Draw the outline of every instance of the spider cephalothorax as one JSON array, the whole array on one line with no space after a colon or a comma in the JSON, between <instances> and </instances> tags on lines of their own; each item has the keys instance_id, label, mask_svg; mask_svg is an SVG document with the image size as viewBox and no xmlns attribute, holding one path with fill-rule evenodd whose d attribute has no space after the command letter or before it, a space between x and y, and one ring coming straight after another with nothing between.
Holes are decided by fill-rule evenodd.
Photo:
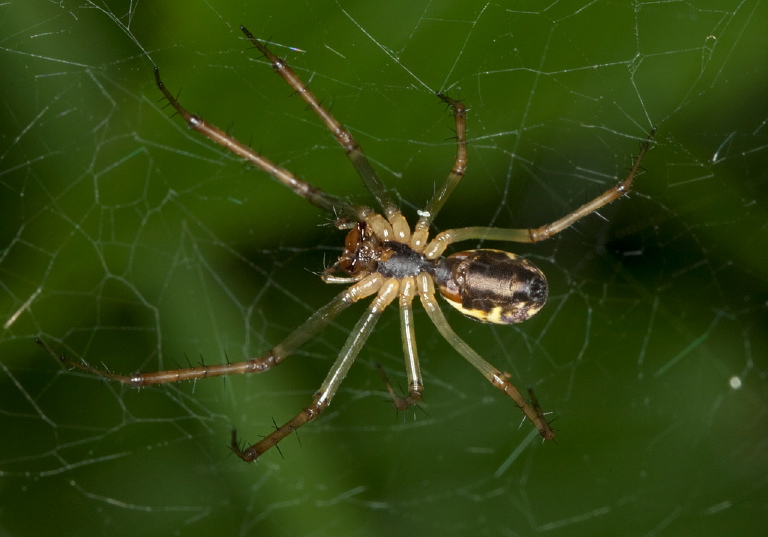
<instances>
[{"instance_id":1,"label":"spider cephalothorax","mask_svg":"<svg viewBox=\"0 0 768 537\"><path fill-rule=\"evenodd\" d=\"M422 400L423 386L416 344L412 304L417 296L432 323L451 346L496 387L510 397L545 440L555 436L530 389L531 402L525 399L510 380L510 375L494 367L468 345L451 329L435 298L436 287L451 305L474 320L504 324L522 322L540 310L548 296L546 276L528 260L510 253L491 249L469 250L442 257L446 249L454 243L469 240L509 241L532 244L557 234L581 218L627 193L654 136L652 129L626 178L593 200L552 223L533 229L470 227L446 230L429 239L429 230L433 220L463 177L467 165L466 110L463 104L440 93L435 94L452 108L455 120L456 156L451 172L422 211L412 230L349 131L342 127L287 65L242 26L246 37L324 123L345 151L382 213L326 193L280 167L220 129L186 110L164 85L155 67L156 84L166 99L190 127L269 174L314 205L338 215L337 227L348 230L341 257L321 274L324 282L350 285L274 347L258 357L241 362L126 375L109 372L56 355L45 343L37 341L51 354L70 366L134 386L140 386L234 374L263 372L275 366L331 323L342 311L362 299L373 296L365 313L357 322L309 406L253 445L241 447L233 430L230 447L243 461L253 461L302 425L316 418L329 404L385 308L396 300L399 305L403 348L409 392L404 398L395 394L389 381L386 386L397 408L402 410Z\"/></svg>"}]
</instances>

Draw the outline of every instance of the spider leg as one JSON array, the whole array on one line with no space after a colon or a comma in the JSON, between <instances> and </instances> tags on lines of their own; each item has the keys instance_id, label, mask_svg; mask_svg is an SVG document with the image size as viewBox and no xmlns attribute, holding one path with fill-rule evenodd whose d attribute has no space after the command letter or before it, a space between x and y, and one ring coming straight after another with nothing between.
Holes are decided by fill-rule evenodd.
<instances>
[{"instance_id":1,"label":"spider leg","mask_svg":"<svg viewBox=\"0 0 768 537\"><path fill-rule=\"evenodd\" d=\"M362 208L352 206L345 200L327 193L298 178L286 169L275 164L268 159L260 155L251 148L232 137L225 132L185 109L166 87L160 77L159 68L155 66L154 71L156 83L165 98L169 103L187 123L189 127L222 146L237 156L246 160L258 168L268 173L299 195L320 208L333 212L343 212L352 216L360 217Z\"/></svg>"},{"instance_id":2,"label":"spider leg","mask_svg":"<svg viewBox=\"0 0 768 537\"><path fill-rule=\"evenodd\" d=\"M397 395L383 368L379 364L378 369L397 410L403 411L419 402L423 395L423 384L416 345L412 303L416 293L416 283L413 277L407 277L400 280L400 294L399 298L402 342L405 359L409 393L403 397Z\"/></svg>"},{"instance_id":3,"label":"spider leg","mask_svg":"<svg viewBox=\"0 0 768 537\"><path fill-rule=\"evenodd\" d=\"M88 364L74 361L62 355L56 353L42 340L36 339L37 343L52 356L65 365L89 373L136 387L229 375L263 372L277 365L303 344L323 329L344 310L349 306L359 300L375 293L380 289L383 279L380 275L374 274L350 287L338 295L330 302L315 313L281 342L263 355L246 361L146 373L137 373L133 375L123 375L96 368Z\"/></svg>"},{"instance_id":4,"label":"spider leg","mask_svg":"<svg viewBox=\"0 0 768 537\"><path fill-rule=\"evenodd\" d=\"M424 253L429 259L435 259L443 253L448 245L453 243L471 239L533 243L545 240L564 230L580 219L596 211L611 202L628 193L636 176L640 170L641 161L645 156L656 132L653 128L646 139L642 142L640 151L636 157L627 177L612 188L563 217L549 224L533 229L515 229L484 227L469 227L458 229L447 230L438 234L425 248Z\"/></svg>"},{"instance_id":5,"label":"spider leg","mask_svg":"<svg viewBox=\"0 0 768 537\"><path fill-rule=\"evenodd\" d=\"M274 69L305 102L323 122L346 152L347 156L363 181L365 186L383 209L385 215L392 224L401 227L407 225L399 209L386 191L384 184L376 174L360 146L349 131L342 126L309 89L287 64L284 60L274 54L248 31L244 26L240 26L241 31L252 44L257 47L272 65ZM363 216L358 215L361 221Z\"/></svg>"},{"instance_id":6,"label":"spider leg","mask_svg":"<svg viewBox=\"0 0 768 537\"><path fill-rule=\"evenodd\" d=\"M536 401L536 409L523 397L517 389L508 379L508 375L504 374L485 360L451 329L434 296L435 291L433 281L428 273L421 273L417 278L419 295L426 312L441 334L451 345L495 386L510 397L537 429L542 437L546 440L554 439L555 434L545 419Z\"/></svg>"},{"instance_id":7,"label":"spider leg","mask_svg":"<svg viewBox=\"0 0 768 537\"><path fill-rule=\"evenodd\" d=\"M528 391L529 395L529 399L534 410L537 414L542 420L546 421L545 414L542 410L539 403L538 399L533 388L529 386Z\"/></svg>"},{"instance_id":8,"label":"spider leg","mask_svg":"<svg viewBox=\"0 0 768 537\"><path fill-rule=\"evenodd\" d=\"M399 282L395 279L390 279L383 282L376 297L371 303L367 311L356 324L321 386L314 396L310 405L301 411L291 419L258 442L243 449L239 446L236 436L233 432L231 447L232 451L244 461L251 462L276 445L283 439L306 423L315 419L329 404L385 308L398 296Z\"/></svg>"},{"instance_id":9,"label":"spider leg","mask_svg":"<svg viewBox=\"0 0 768 537\"><path fill-rule=\"evenodd\" d=\"M455 120L455 129L457 145L457 152L455 161L452 169L441 188L432 197L425 208L420 214L420 218L415 226L413 235L411 239L411 245L415 250L420 251L424 248L428 236L429 228L436 215L441 209L465 174L467 163L466 118L466 107L460 102L438 92L439 98L452 107Z\"/></svg>"},{"instance_id":10,"label":"spider leg","mask_svg":"<svg viewBox=\"0 0 768 537\"><path fill-rule=\"evenodd\" d=\"M417 291L416 280L411 277L401 279L400 304L401 334L406 366L409 394L405 397L394 399L396 407L400 410L404 410L410 406L416 404L423 398L423 387L416 342L412 303Z\"/></svg>"}]
</instances>

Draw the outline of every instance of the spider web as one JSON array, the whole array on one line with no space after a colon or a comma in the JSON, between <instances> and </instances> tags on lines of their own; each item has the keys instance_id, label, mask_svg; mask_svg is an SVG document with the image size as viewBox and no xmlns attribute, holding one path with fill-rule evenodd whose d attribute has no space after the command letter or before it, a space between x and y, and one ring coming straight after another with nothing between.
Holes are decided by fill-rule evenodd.
<instances>
[{"instance_id":1,"label":"spider web","mask_svg":"<svg viewBox=\"0 0 768 537\"><path fill-rule=\"evenodd\" d=\"M386 1L243 2L131 2L31 0L3 5L0 176L2 210L0 376L0 534L356 535L430 534L474 535L674 535L757 534L767 520L766 406L766 163L767 10L760 0L661 2L564 1L515 3ZM541 444L514 406L450 349L420 312L415 319L427 394L419 409L396 415L374 368L379 361L401 389L405 385L397 311L386 314L326 413L251 466L226 455L230 429L253 441L307 404L363 306L356 307L279 368L262 374L134 390L60 367L32 342L37 335L70 357L125 373L242 359L266 351L339 291L316 276L337 254L341 238L325 215L280 185L211 146L166 110L152 79L153 62L182 103L326 191L368 202L359 180L330 134L243 40L237 25L244 24L290 63L357 138L411 220L453 164L452 117L430 91L442 91L468 104L469 174L435 222L440 229L473 225L536 227L563 215L622 178L652 125L659 130L633 193L543 244L512 246L541 266L550 280L550 302L539 315L519 326L494 328L448 313L456 331L519 386L534 386L543 407L556 415L557 443Z\"/></svg>"}]
</instances>

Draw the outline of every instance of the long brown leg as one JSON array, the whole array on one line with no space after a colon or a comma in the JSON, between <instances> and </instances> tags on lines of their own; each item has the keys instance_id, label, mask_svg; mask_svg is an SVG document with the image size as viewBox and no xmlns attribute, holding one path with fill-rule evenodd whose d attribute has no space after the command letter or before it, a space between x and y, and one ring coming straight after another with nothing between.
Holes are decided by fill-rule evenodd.
<instances>
[{"instance_id":1,"label":"long brown leg","mask_svg":"<svg viewBox=\"0 0 768 537\"><path fill-rule=\"evenodd\" d=\"M553 222L537 228L527 229L495 228L489 227L467 227L459 229L447 230L438 234L425 248L424 253L429 259L437 259L451 243L472 239L532 243L545 240L564 230L580 219L592 213L629 192L634 179L640 170L640 165L648 150L655 134L655 129L652 129L646 139L641 144L640 149L626 178L591 201L585 204L563 217Z\"/></svg>"},{"instance_id":2,"label":"long brown leg","mask_svg":"<svg viewBox=\"0 0 768 537\"><path fill-rule=\"evenodd\" d=\"M346 200L326 193L310 184L298 178L286 169L275 164L268 159L260 155L251 148L232 137L222 130L206 121L199 116L191 113L172 95L160 78L159 68L155 67L154 71L156 84L169 103L187 123L190 128L199 132L236 155L250 162L255 166L273 176L296 193L317 206L331 212L342 213L355 217L361 217L363 208L350 205Z\"/></svg>"},{"instance_id":3,"label":"long brown leg","mask_svg":"<svg viewBox=\"0 0 768 537\"><path fill-rule=\"evenodd\" d=\"M261 356L242 362L203 366L128 375L124 375L96 368L86 363L77 362L55 352L49 345L38 338L36 342L52 356L66 366L77 369L112 380L137 387L236 374L255 373L263 372L275 366L323 329L345 309L356 301L376 293L382 285L383 278L379 274L374 274L349 287L330 302L315 313L281 342Z\"/></svg>"},{"instance_id":4,"label":"long brown leg","mask_svg":"<svg viewBox=\"0 0 768 537\"><path fill-rule=\"evenodd\" d=\"M274 69L321 119L345 151L348 157L360 176L368 190L372 194L384 211L385 216L389 219L400 212L387 192L382 182L375 172L360 146L349 131L342 126L329 111L325 109L317 98L294 72L285 61L275 55L242 25L241 30L254 46L256 46L272 65Z\"/></svg>"}]
</instances>

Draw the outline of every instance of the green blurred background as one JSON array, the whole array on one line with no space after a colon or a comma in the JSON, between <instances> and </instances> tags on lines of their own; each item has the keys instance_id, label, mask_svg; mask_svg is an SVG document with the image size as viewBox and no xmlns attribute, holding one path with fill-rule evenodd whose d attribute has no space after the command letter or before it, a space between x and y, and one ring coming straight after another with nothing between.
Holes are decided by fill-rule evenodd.
<instances>
[{"instance_id":1,"label":"green blurred background","mask_svg":"<svg viewBox=\"0 0 768 537\"><path fill-rule=\"evenodd\" d=\"M0 279L0 533L10 535L465 535L760 535L768 520L767 319L766 193L768 9L759 1L661 3L585 1L491 3L471 1L103 2L23 0L1 6ZM556 415L557 443L540 444L515 408L447 345L421 312L415 320L427 391L417 411L396 415L374 368L380 361L400 388L405 385L397 314L388 311L325 415L252 466L226 455L230 428L253 441L307 404L362 309L356 308L278 368L263 375L133 390L57 366L32 340L38 335L69 356L123 372L239 360L270 348L338 291L315 276L338 255L340 236L330 225L332 218L194 134L162 102L151 75L153 62L185 105L321 188L367 203L364 188L333 138L242 38L238 25L271 42L358 140L411 219L453 163L452 117L431 91L442 91L468 104L470 172L435 224L442 229L472 225L535 227L565 214L622 178L652 125L659 130L634 192L544 244L512 247L536 262L550 278L551 302L538 316L517 327L491 327L447 313L456 331L521 387L534 386L544 408Z\"/></svg>"}]
</instances>

